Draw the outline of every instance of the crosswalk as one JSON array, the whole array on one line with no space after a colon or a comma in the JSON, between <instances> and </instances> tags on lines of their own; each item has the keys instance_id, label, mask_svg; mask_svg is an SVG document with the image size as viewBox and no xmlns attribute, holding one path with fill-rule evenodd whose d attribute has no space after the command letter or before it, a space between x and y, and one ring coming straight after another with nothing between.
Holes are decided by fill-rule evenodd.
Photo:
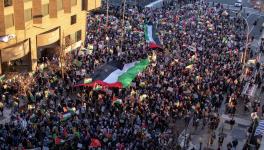
<instances>
[{"instance_id":1,"label":"crosswalk","mask_svg":"<svg viewBox=\"0 0 264 150\"><path fill-rule=\"evenodd\" d=\"M246 82L246 86L245 84L242 94L247 95L253 97L254 96L257 89L257 84L250 85L249 81L247 84Z\"/></svg>"},{"instance_id":2,"label":"crosswalk","mask_svg":"<svg viewBox=\"0 0 264 150\"><path fill-rule=\"evenodd\" d=\"M199 148L190 141L188 143L188 138L190 138L190 134L185 130L187 129L183 130L181 134L179 135L178 140L181 147L186 149L189 150L193 149L197 149Z\"/></svg>"},{"instance_id":3,"label":"crosswalk","mask_svg":"<svg viewBox=\"0 0 264 150\"><path fill-rule=\"evenodd\" d=\"M264 135L264 120L260 120L255 132L255 135Z\"/></svg>"}]
</instances>

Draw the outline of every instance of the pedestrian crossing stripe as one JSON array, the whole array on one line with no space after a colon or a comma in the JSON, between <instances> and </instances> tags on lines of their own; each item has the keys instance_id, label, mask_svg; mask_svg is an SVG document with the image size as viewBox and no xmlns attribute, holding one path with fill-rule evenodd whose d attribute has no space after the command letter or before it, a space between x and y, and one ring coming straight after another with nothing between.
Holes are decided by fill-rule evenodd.
<instances>
[{"instance_id":1,"label":"pedestrian crossing stripe","mask_svg":"<svg viewBox=\"0 0 264 150\"><path fill-rule=\"evenodd\" d=\"M263 135L264 133L264 120L260 120L255 132L255 136L259 135Z\"/></svg>"}]
</instances>

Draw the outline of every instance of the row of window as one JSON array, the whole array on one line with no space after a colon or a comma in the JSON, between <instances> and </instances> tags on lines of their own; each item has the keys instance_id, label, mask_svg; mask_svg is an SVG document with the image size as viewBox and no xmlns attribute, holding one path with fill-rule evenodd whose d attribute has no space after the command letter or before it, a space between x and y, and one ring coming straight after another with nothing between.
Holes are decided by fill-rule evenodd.
<instances>
[{"instance_id":1,"label":"row of window","mask_svg":"<svg viewBox=\"0 0 264 150\"><path fill-rule=\"evenodd\" d=\"M14 25L14 23L13 14L9 14L11 15L6 15L5 18L5 24L6 28L13 27ZM32 10L31 8L29 9L24 10L24 16L25 22L32 20ZM49 13L49 4L44 4L46 5L42 5L42 16L44 17L48 15ZM62 0L57 0L57 11L59 11L63 9L62 2ZM71 24L75 24L76 22L76 16L75 14L75 19L71 17ZM72 0L72 5L76 5L77 4L77 0ZM30 1L28 0L23 0L26 1Z\"/></svg>"},{"instance_id":2,"label":"row of window","mask_svg":"<svg viewBox=\"0 0 264 150\"><path fill-rule=\"evenodd\" d=\"M4 0L4 5L5 7L12 6L12 0ZM62 8L62 0L57 0L57 8L58 6ZM77 0L71 0L71 5L73 6L77 5ZM24 0L24 2L33 1L31 0Z\"/></svg>"},{"instance_id":3,"label":"row of window","mask_svg":"<svg viewBox=\"0 0 264 150\"><path fill-rule=\"evenodd\" d=\"M77 42L81 40L81 37L82 31L80 30L70 35L65 36L65 45L68 46L69 46L73 43Z\"/></svg>"},{"instance_id":4,"label":"row of window","mask_svg":"<svg viewBox=\"0 0 264 150\"><path fill-rule=\"evenodd\" d=\"M13 14L9 14L11 15L6 15L5 18L5 28L9 28L14 26L14 23ZM32 19L32 13L31 9L27 9L26 11L25 9L25 22L26 22ZM74 16L71 16L71 25L76 24L77 20L77 16L76 15L72 15Z\"/></svg>"},{"instance_id":5,"label":"row of window","mask_svg":"<svg viewBox=\"0 0 264 150\"><path fill-rule=\"evenodd\" d=\"M5 18L5 28L9 28L14 26L14 23L13 14L9 14L11 15L6 15ZM29 10L25 10L25 22L26 22L32 19L32 13L31 9L27 9ZM77 17L78 16L74 15L72 16L71 17L71 25L75 24L77 21Z\"/></svg>"}]
</instances>

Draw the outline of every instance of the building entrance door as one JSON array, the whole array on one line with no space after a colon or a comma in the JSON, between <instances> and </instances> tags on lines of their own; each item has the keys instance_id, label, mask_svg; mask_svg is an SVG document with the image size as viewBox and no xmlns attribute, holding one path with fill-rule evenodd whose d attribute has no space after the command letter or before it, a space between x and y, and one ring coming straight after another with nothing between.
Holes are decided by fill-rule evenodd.
<instances>
[{"instance_id":1,"label":"building entrance door","mask_svg":"<svg viewBox=\"0 0 264 150\"><path fill-rule=\"evenodd\" d=\"M58 57L59 55L58 45L54 46L56 47L48 47L38 48L38 59L39 63L46 63L48 61L52 60L54 58Z\"/></svg>"}]
</instances>

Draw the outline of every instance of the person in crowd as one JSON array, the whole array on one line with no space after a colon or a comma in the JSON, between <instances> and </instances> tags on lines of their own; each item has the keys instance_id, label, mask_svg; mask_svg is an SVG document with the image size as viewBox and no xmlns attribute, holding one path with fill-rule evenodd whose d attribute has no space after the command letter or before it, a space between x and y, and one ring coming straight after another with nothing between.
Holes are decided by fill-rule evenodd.
<instances>
[{"instance_id":1,"label":"person in crowd","mask_svg":"<svg viewBox=\"0 0 264 150\"><path fill-rule=\"evenodd\" d=\"M179 10L177 5L155 9L144 8L141 12L136 8L129 8L125 14L124 32L122 28L122 20L113 9L108 17L104 14L89 14L87 18L86 50L79 48L66 54L64 72L58 67L60 62L57 56L50 60L45 60L44 68L40 64L34 74L28 75L21 75L17 78L0 83L0 90L2 95L1 102L8 103L14 107L13 112L9 122L0 126L0 150L20 148L30 149L38 147L56 149L83 149L100 147L104 149L165 149L173 143L173 132L169 121L185 119L185 125L189 124L192 117L197 128L200 124L204 127L209 127L214 131L219 123L218 111L223 101L227 101L228 112L234 115L243 84L239 80L242 66L240 62L238 50L242 47L245 39L241 34L243 30L240 18L233 18L224 13L225 9L221 7L209 7L208 3L194 4L192 6L183 6ZM128 63L144 58L155 53L156 58L142 73L138 74L130 87L122 89L95 90L87 87L74 87L78 82L92 73L103 64L113 60L117 60ZM157 33L163 49L151 50L144 37L144 27L146 22L151 22L157 25ZM116 97L122 99L122 105L113 105L112 100ZM219 148L222 144L225 137L219 137ZM120 40L123 34L125 40Z\"/></svg>"}]
</instances>

